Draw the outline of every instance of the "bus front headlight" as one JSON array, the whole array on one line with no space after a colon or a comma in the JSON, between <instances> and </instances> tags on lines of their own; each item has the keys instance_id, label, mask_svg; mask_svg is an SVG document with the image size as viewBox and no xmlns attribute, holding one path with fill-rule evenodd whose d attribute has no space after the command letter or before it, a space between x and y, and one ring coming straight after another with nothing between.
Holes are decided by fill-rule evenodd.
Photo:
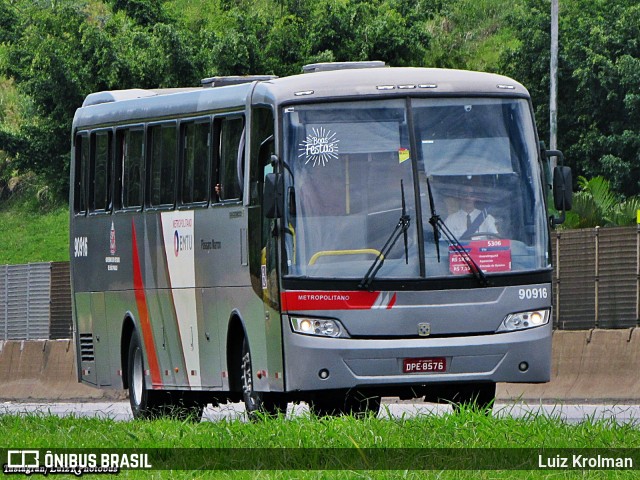
<instances>
[{"instance_id":1,"label":"bus front headlight","mask_svg":"<svg viewBox=\"0 0 640 480\"><path fill-rule=\"evenodd\" d=\"M520 312L507 315L498 329L497 332L507 332L532 328L548 324L550 314L549 310L536 310L534 311Z\"/></svg>"},{"instance_id":2,"label":"bus front headlight","mask_svg":"<svg viewBox=\"0 0 640 480\"><path fill-rule=\"evenodd\" d=\"M343 337L347 336L345 330L337 320L316 318L300 317L291 317L290 320L291 325L294 332L307 335L323 336L328 337Z\"/></svg>"}]
</instances>

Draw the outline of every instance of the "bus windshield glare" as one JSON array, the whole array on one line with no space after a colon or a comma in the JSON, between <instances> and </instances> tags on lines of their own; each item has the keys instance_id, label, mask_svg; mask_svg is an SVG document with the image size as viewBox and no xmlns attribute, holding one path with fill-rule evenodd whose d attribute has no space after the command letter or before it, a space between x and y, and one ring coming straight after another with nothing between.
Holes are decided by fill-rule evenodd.
<instances>
[{"instance_id":1,"label":"bus windshield glare","mask_svg":"<svg viewBox=\"0 0 640 480\"><path fill-rule=\"evenodd\" d=\"M289 106L284 109L284 158L291 170L286 174L285 227L285 270L288 277L354 279L362 278L396 228L404 210L410 219L409 228L387 253L375 279L410 279L469 276L471 267L461 256L459 247L463 248L486 276L550 268L548 240L542 185L537 166L538 153L529 103L522 98L470 98L396 99ZM436 215L442 219L444 227L433 226Z\"/></svg>"}]
</instances>

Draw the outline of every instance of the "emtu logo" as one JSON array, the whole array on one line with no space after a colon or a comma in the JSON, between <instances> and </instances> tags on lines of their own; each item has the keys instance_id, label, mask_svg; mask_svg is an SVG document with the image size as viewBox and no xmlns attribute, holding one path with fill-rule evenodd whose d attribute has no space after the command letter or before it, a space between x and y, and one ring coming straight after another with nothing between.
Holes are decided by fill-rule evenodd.
<instances>
[{"instance_id":1,"label":"emtu logo","mask_svg":"<svg viewBox=\"0 0 640 480\"><path fill-rule=\"evenodd\" d=\"M189 234L184 234L180 235L179 231L175 229L174 238L174 253L177 258L180 252L193 249L193 235Z\"/></svg>"}]
</instances>

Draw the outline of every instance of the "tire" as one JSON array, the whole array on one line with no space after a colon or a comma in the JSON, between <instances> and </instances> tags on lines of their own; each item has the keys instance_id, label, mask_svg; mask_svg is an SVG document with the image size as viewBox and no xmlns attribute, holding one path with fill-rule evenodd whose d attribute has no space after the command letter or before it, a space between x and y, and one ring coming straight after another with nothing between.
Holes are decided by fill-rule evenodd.
<instances>
[{"instance_id":1,"label":"tire","mask_svg":"<svg viewBox=\"0 0 640 480\"><path fill-rule=\"evenodd\" d=\"M453 408L456 413L460 412L462 408L470 409L487 414L491 413L495 399L496 389L496 384L492 382L490 383L484 383L465 385L453 396L452 401Z\"/></svg>"},{"instance_id":2,"label":"tire","mask_svg":"<svg viewBox=\"0 0 640 480\"><path fill-rule=\"evenodd\" d=\"M160 400L160 394L148 388L144 372L144 354L138 334L134 331L130 340L128 354L128 387L130 404L133 415L135 419L148 419L153 418L159 414Z\"/></svg>"},{"instance_id":3,"label":"tire","mask_svg":"<svg viewBox=\"0 0 640 480\"><path fill-rule=\"evenodd\" d=\"M183 421L187 420L200 421L204 408L204 403L200 402L191 392L169 391L156 391L148 388L144 372L144 354L138 334L134 332L130 340L128 358L129 398L132 412L135 419L171 418Z\"/></svg>"},{"instance_id":4,"label":"tire","mask_svg":"<svg viewBox=\"0 0 640 480\"><path fill-rule=\"evenodd\" d=\"M310 404L311 411L318 417L350 415L360 418L370 415L376 416L380 410L381 400L380 396L365 395L367 394L356 390L354 391L348 391L343 394L339 392L335 397L319 396L313 399Z\"/></svg>"},{"instance_id":5,"label":"tire","mask_svg":"<svg viewBox=\"0 0 640 480\"><path fill-rule=\"evenodd\" d=\"M242 392L242 396L247 414L250 420L254 421L266 417L271 417L286 413L287 404L286 399L279 395L265 392L256 392L253 388L253 371L250 351L247 338L244 336L241 351L240 373Z\"/></svg>"}]
</instances>

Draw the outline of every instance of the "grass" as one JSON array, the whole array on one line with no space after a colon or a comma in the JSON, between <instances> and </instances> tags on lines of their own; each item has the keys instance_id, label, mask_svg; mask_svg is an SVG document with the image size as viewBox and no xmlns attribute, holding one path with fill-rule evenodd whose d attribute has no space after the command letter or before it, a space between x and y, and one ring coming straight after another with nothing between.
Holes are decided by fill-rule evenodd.
<instances>
[{"instance_id":1,"label":"grass","mask_svg":"<svg viewBox=\"0 0 640 480\"><path fill-rule=\"evenodd\" d=\"M470 410L464 410L456 415L422 415L417 417L393 419L368 417L363 419L348 417L318 419L309 414L288 418L267 419L254 423L232 420L196 423L166 420L121 422L107 419L60 417L39 414L22 416L0 415L0 448L85 449L97 448L108 449L124 448L147 449L256 449L250 450L207 451L177 450L173 461L183 461L192 468L209 461L216 455L232 456L243 468L260 462L267 467L287 455L292 458L302 454L313 470L211 470L198 472L181 470L124 471L118 476L128 478L252 478L278 479L293 478L307 479L328 478L478 478L482 479L523 478L636 478L635 471L508 470L515 467L519 458L528 468L537 463L538 448L561 449L636 448L640 446L640 429L633 425L589 420L572 426L559 418L531 414L530 418L488 417ZM477 451L490 465L498 464L502 470L453 470ZM435 454L449 455L452 462L446 469L437 463L439 470L417 470L423 458ZM519 451L511 465L512 450L464 450L469 449L536 449ZM347 470L319 470L321 466L345 465ZM381 460L385 469L375 470L365 467ZM446 449L460 450L412 450L408 449ZM359 462L360 458L368 459L366 463Z\"/></svg>"},{"instance_id":2,"label":"grass","mask_svg":"<svg viewBox=\"0 0 640 480\"><path fill-rule=\"evenodd\" d=\"M19 264L35 262L64 261L69 261L69 218L68 207L55 204L51 206L45 206L39 203L35 194L25 194L11 200L0 201L0 236L1 240L0 255L0 265L7 264Z\"/></svg>"}]
</instances>

